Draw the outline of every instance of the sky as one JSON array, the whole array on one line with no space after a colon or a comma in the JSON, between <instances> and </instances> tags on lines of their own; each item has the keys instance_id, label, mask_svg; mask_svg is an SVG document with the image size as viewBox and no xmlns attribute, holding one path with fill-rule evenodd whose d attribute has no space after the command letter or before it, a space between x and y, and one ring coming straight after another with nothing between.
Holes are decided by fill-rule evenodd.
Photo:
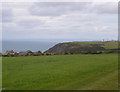
<instances>
[{"instance_id":1,"label":"sky","mask_svg":"<svg viewBox=\"0 0 120 92\"><path fill-rule=\"evenodd\" d=\"M14 2L10 3L6 2L7 3L2 3L2 7L0 9L1 12L0 17L2 14L2 19L0 23L0 25L2 25L3 40L33 40L37 41L41 40L46 41L75 41L94 40L92 41L101 40L117 40L118 38L118 7L117 2Z\"/></svg>"}]
</instances>

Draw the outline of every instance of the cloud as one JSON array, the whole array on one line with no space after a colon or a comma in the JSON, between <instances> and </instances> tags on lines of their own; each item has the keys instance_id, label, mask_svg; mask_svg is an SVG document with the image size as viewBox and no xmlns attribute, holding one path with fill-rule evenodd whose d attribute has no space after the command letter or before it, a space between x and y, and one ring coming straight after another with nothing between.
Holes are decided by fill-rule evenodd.
<instances>
[{"instance_id":1,"label":"cloud","mask_svg":"<svg viewBox=\"0 0 120 92\"><path fill-rule=\"evenodd\" d=\"M109 2L105 3L97 3L93 4L93 8L91 9L94 9L95 12L102 14L117 14L118 12L118 3L112 2Z\"/></svg>"},{"instance_id":2,"label":"cloud","mask_svg":"<svg viewBox=\"0 0 120 92\"><path fill-rule=\"evenodd\" d=\"M85 2L43 2L39 3L34 3L29 9L29 10L32 15L41 16L58 16L65 15L71 13L93 13L108 14L116 14L117 12L117 3L111 2L105 3L101 3Z\"/></svg>"},{"instance_id":3,"label":"cloud","mask_svg":"<svg viewBox=\"0 0 120 92\"><path fill-rule=\"evenodd\" d=\"M24 19L26 20L19 21L16 23L20 26L28 29L31 28L35 28L36 26L40 26L44 24L44 22L40 20L36 19Z\"/></svg>"},{"instance_id":4,"label":"cloud","mask_svg":"<svg viewBox=\"0 0 120 92\"><path fill-rule=\"evenodd\" d=\"M22 16L23 16L29 15L29 12L27 12L29 7L30 7L32 3L14 3L14 2L12 3L8 2L4 2L3 4L2 2L2 7L0 7L0 12L1 10L0 15L1 18L2 16L2 22L10 22L14 21L18 18Z\"/></svg>"},{"instance_id":5,"label":"cloud","mask_svg":"<svg viewBox=\"0 0 120 92\"><path fill-rule=\"evenodd\" d=\"M3 9L2 12L2 22L11 22L13 19L13 15L12 10L7 8L8 9Z\"/></svg>"},{"instance_id":6,"label":"cloud","mask_svg":"<svg viewBox=\"0 0 120 92\"><path fill-rule=\"evenodd\" d=\"M89 8L90 3L86 2L79 2L81 3L75 2L44 2L46 3L40 2L42 3L34 3L34 4L29 10L32 15L45 16L58 16L69 13L72 11L73 12L74 11L75 12L80 11L85 8Z\"/></svg>"},{"instance_id":7,"label":"cloud","mask_svg":"<svg viewBox=\"0 0 120 92\"><path fill-rule=\"evenodd\" d=\"M47 2L43 3L10 3L9 2L8 7L4 7L4 16L3 29L4 38L9 39L57 39L72 39L85 40L110 39L117 39L117 13L114 11L118 10L115 8L117 4L111 3L83 3L77 3L79 2L73 3L69 3L65 2L63 3L61 2L57 3L51 2L45 3Z\"/></svg>"}]
</instances>

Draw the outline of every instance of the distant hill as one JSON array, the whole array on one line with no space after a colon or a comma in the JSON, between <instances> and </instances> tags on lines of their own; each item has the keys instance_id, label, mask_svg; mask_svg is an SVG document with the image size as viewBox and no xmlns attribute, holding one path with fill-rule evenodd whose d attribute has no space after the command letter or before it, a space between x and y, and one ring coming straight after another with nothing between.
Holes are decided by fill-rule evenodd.
<instances>
[{"instance_id":1,"label":"distant hill","mask_svg":"<svg viewBox=\"0 0 120 92\"><path fill-rule=\"evenodd\" d=\"M112 49L117 50L118 50L118 42L112 41L100 42L102 41L87 41L83 42L69 42L56 44L56 45L44 52L46 53L50 53L63 54L71 54L86 53L84 54L90 53L94 54L101 53L107 51L111 51Z\"/></svg>"}]
</instances>

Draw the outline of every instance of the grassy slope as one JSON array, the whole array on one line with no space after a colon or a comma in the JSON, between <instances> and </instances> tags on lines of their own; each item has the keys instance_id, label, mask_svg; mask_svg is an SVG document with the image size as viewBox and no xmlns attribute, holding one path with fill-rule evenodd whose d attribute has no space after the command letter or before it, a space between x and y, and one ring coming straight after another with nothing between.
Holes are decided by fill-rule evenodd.
<instances>
[{"instance_id":1,"label":"grassy slope","mask_svg":"<svg viewBox=\"0 0 120 92\"><path fill-rule=\"evenodd\" d=\"M68 42L66 43L72 44L76 43L83 44L105 44L101 46L105 47L107 49L118 49L118 42L112 41L107 41L103 42L99 41L84 41L82 42Z\"/></svg>"},{"instance_id":2,"label":"grassy slope","mask_svg":"<svg viewBox=\"0 0 120 92\"><path fill-rule=\"evenodd\" d=\"M118 89L117 86L117 80L118 82L117 75L117 62L118 64L117 58L117 54L101 54L99 55L66 55L46 56L41 56L15 57L4 57L3 60L3 88L8 89L28 89L26 90L33 89L33 90L37 89L46 90L44 89L51 90L51 89L54 90L62 89L67 90L67 89L72 90L84 90L88 89L101 90L113 90Z\"/></svg>"}]
</instances>

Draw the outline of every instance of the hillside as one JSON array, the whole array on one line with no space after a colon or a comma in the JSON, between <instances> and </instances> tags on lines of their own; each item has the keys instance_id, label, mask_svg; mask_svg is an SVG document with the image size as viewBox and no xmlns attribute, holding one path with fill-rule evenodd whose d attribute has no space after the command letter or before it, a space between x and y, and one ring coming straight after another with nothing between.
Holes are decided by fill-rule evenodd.
<instances>
[{"instance_id":1,"label":"hillside","mask_svg":"<svg viewBox=\"0 0 120 92\"><path fill-rule=\"evenodd\" d=\"M110 51L115 52L117 49L118 51L118 42L114 41L108 41L104 42L98 41L88 41L84 42L69 42L56 44L56 45L44 52L46 53L50 53L63 54L72 54L83 53L87 53L85 54L90 53L94 53L92 54L96 53L94 54L98 53L107 52L112 52Z\"/></svg>"}]
</instances>

